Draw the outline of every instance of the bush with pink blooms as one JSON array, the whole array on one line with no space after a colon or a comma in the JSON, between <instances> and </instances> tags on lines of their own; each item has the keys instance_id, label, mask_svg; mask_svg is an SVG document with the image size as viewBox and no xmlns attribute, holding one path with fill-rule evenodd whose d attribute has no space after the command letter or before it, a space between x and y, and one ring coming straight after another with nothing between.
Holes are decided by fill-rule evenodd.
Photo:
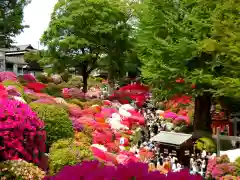
<instances>
[{"instance_id":1,"label":"bush with pink blooms","mask_svg":"<svg viewBox=\"0 0 240 180\"><path fill-rule=\"evenodd\" d=\"M2 82L6 80L17 81L17 77L15 73L11 72L0 72L0 82Z\"/></svg>"},{"instance_id":2,"label":"bush with pink blooms","mask_svg":"<svg viewBox=\"0 0 240 180\"><path fill-rule=\"evenodd\" d=\"M40 162L41 156L45 151L46 133L44 129L44 123L37 116L35 112L33 112L29 106L18 101L7 99L0 99L0 121L1 119L0 128L0 156L2 161L6 160L23 159L29 162L33 162L37 164Z\"/></svg>"},{"instance_id":3,"label":"bush with pink blooms","mask_svg":"<svg viewBox=\"0 0 240 180\"><path fill-rule=\"evenodd\" d=\"M161 174L161 173L157 171L153 172L149 172L148 169L148 165L143 163L137 163L131 162L125 165L110 166L104 165L98 161L86 161L79 164L78 164L74 166L66 166L58 173L54 176L50 177L45 177L45 180L51 180L58 179L56 180L77 179L82 179L97 180L101 179L108 180L129 180L133 179L140 180L168 180L166 179L173 180L179 179L186 180L202 180L202 177L198 175L191 175L188 170L183 170L179 172L175 173L168 173L167 175Z\"/></svg>"},{"instance_id":4,"label":"bush with pink blooms","mask_svg":"<svg viewBox=\"0 0 240 180\"><path fill-rule=\"evenodd\" d=\"M220 157L216 157L214 158L209 160L208 163L207 169L206 176L208 179L219 179L224 176L238 176L237 167L236 163L230 163L229 158L228 159L227 155L224 155Z\"/></svg>"},{"instance_id":5,"label":"bush with pink blooms","mask_svg":"<svg viewBox=\"0 0 240 180\"><path fill-rule=\"evenodd\" d=\"M25 74L24 73L23 78L26 82L36 82L37 81L35 77L31 74Z\"/></svg>"}]
</instances>

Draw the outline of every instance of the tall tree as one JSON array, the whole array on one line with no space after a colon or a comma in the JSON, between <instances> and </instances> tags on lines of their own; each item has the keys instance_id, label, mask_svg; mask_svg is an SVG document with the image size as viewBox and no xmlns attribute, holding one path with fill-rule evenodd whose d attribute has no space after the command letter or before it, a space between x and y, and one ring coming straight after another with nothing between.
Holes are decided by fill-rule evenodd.
<instances>
[{"instance_id":1,"label":"tall tree","mask_svg":"<svg viewBox=\"0 0 240 180\"><path fill-rule=\"evenodd\" d=\"M123 50L124 44L127 33L126 28L127 10L124 2L120 1L98 0L60 0L55 6L49 26L42 36L42 42L47 46L50 53L54 58L48 63L57 64L65 68L74 66L83 77L83 89L85 93L87 90L87 80L91 71L97 67L97 63L104 54L113 59L116 55L121 56ZM111 67L114 64L110 63Z\"/></svg>"},{"instance_id":2,"label":"tall tree","mask_svg":"<svg viewBox=\"0 0 240 180\"><path fill-rule=\"evenodd\" d=\"M32 1L28 0L1 0L0 3L0 48L6 48L10 46L13 42L13 38L17 35L18 35L22 32L24 28L29 27L27 26L22 24L23 20L23 11L26 5L30 3Z\"/></svg>"},{"instance_id":3,"label":"tall tree","mask_svg":"<svg viewBox=\"0 0 240 180\"><path fill-rule=\"evenodd\" d=\"M212 96L239 96L240 77L240 22L239 18L240 6L240 1L236 0L227 0L223 1L219 0L210 1L204 0L179 0L181 1L165 0L161 1L155 0L146 0L139 9L140 24L139 37L139 53L144 66L142 69L142 74L155 88L155 95L161 98L165 98L170 95L177 93L187 93L195 95L195 116L193 125L195 130L211 131L211 124L210 109Z\"/></svg>"}]
</instances>

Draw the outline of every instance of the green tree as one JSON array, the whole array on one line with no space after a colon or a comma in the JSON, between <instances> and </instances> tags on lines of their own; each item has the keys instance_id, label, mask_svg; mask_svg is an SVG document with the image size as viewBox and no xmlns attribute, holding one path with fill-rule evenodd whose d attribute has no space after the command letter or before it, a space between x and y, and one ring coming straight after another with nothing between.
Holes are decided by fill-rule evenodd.
<instances>
[{"instance_id":1,"label":"green tree","mask_svg":"<svg viewBox=\"0 0 240 180\"><path fill-rule=\"evenodd\" d=\"M27 26L22 24L23 20L23 11L25 6L31 2L30 0L2 0L0 3L0 48L5 48L10 47L13 42L13 38L17 35L18 35L22 32L24 28L29 27Z\"/></svg>"},{"instance_id":2,"label":"green tree","mask_svg":"<svg viewBox=\"0 0 240 180\"><path fill-rule=\"evenodd\" d=\"M240 83L239 79L240 71L240 23L239 16L240 6L240 1L234 0L227 0L223 1L217 0L213 1L201 0L183 0L179 1L165 0L161 1L155 0L146 0L141 5L138 12L140 20L138 35L139 43L138 51L143 62L142 75L154 87L155 97L164 98L176 93L187 93L195 96L195 106L194 131L203 130L211 131L211 118L210 114L211 98L214 96L218 97L225 96L239 96L239 90ZM182 78L176 83L177 78Z\"/></svg>"},{"instance_id":3,"label":"green tree","mask_svg":"<svg viewBox=\"0 0 240 180\"><path fill-rule=\"evenodd\" d=\"M114 59L117 55L120 56L125 51L124 47L125 39L128 36L126 28L126 15L127 11L125 3L119 1L97 0L65 0L67 1L60 0L55 6L49 26L42 36L42 42L47 46L52 58L50 63L58 65L65 68L74 67L83 78L83 91L87 92L87 80L91 71L95 69L98 64L97 62L101 59L103 55L107 55L109 58ZM110 66L113 66L113 61L108 61Z\"/></svg>"}]
</instances>

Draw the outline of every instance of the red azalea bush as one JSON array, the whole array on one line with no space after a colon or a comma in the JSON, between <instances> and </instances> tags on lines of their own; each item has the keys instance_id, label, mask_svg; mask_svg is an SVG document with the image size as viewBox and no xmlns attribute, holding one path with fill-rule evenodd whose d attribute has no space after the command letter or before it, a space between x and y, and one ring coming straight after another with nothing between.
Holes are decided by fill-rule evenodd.
<instances>
[{"instance_id":1,"label":"red azalea bush","mask_svg":"<svg viewBox=\"0 0 240 180\"><path fill-rule=\"evenodd\" d=\"M183 170L179 172L173 173L171 173L171 172L166 175L162 174L161 173L157 171L153 172L149 172L148 169L148 165L143 163L139 163L131 162L125 165L109 166L104 165L98 161L86 161L79 164L78 164L74 166L66 166L58 173L55 176L51 177L45 177L45 180L51 180L58 179L56 180L75 179L81 179L98 180L102 179L107 180L129 180L133 179L142 180L167 180L165 179L173 180L177 179L188 180L202 180L202 177L199 175L191 175L188 170Z\"/></svg>"},{"instance_id":2,"label":"red azalea bush","mask_svg":"<svg viewBox=\"0 0 240 180\"><path fill-rule=\"evenodd\" d=\"M37 81L35 77L31 74L25 74L24 73L23 78L26 82L36 82Z\"/></svg>"},{"instance_id":3,"label":"red azalea bush","mask_svg":"<svg viewBox=\"0 0 240 180\"><path fill-rule=\"evenodd\" d=\"M17 77L15 73L11 72L0 72L0 82L2 82L6 80L17 81Z\"/></svg>"},{"instance_id":4,"label":"red azalea bush","mask_svg":"<svg viewBox=\"0 0 240 180\"><path fill-rule=\"evenodd\" d=\"M112 99L116 99L123 104L125 104L129 103L133 100L136 101L137 106L140 107L145 103L147 96L149 92L149 87L143 85L136 83L138 84L130 84L120 88L119 90L114 92L109 98Z\"/></svg>"},{"instance_id":5,"label":"red azalea bush","mask_svg":"<svg viewBox=\"0 0 240 180\"><path fill-rule=\"evenodd\" d=\"M1 83L0 85L0 97L1 99L9 97L8 96L8 94L6 89Z\"/></svg>"},{"instance_id":6,"label":"red azalea bush","mask_svg":"<svg viewBox=\"0 0 240 180\"><path fill-rule=\"evenodd\" d=\"M35 92L39 93L42 92L43 89L45 89L46 85L42 83L38 82L31 82L27 84L26 87L34 91Z\"/></svg>"},{"instance_id":7,"label":"red azalea bush","mask_svg":"<svg viewBox=\"0 0 240 180\"><path fill-rule=\"evenodd\" d=\"M29 162L39 163L41 155L45 152L45 147L46 133L44 129L44 124L31 109L27 104L24 104L18 101L7 99L0 99L0 118L1 122L0 125L0 156L2 161L6 160L21 159L25 160Z\"/></svg>"}]
</instances>

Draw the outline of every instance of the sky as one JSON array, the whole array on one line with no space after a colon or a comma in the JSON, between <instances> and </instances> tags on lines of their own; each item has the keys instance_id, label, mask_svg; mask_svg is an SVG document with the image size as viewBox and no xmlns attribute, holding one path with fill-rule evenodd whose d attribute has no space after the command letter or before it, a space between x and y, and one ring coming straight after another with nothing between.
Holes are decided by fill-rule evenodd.
<instances>
[{"instance_id":1,"label":"sky","mask_svg":"<svg viewBox=\"0 0 240 180\"><path fill-rule=\"evenodd\" d=\"M32 1L24 10L24 21L23 23L30 26L30 27L23 30L25 31L15 38L16 44L17 45L23 45L30 44L35 48L43 49L43 46L39 45L39 40L43 33L45 29L47 29L54 6L57 2L59 0L32 0Z\"/></svg>"}]
</instances>

